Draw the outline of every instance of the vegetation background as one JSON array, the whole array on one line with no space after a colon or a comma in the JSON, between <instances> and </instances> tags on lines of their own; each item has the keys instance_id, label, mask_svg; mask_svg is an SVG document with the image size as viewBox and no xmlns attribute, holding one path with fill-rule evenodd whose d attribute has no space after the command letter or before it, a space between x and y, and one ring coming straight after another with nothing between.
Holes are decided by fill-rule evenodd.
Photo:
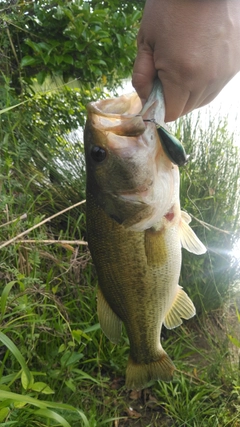
<instances>
[{"instance_id":1,"label":"vegetation background","mask_svg":"<svg viewBox=\"0 0 240 427\"><path fill-rule=\"evenodd\" d=\"M226 118L210 118L208 126L201 127L201 120L190 115L174 124L173 130L191 156L191 160L181 172L181 207L191 214L193 228L208 248L207 254L198 258L183 251L183 265L180 284L188 291L197 308L197 316L172 332L163 331L164 346L178 367L174 381L169 384L158 382L142 392L127 392L124 387L124 375L128 352L128 341L124 333L121 346L113 346L103 335L98 324L95 299L97 280L86 243L85 214L85 171L81 129L85 124L87 103L116 92L123 79L130 75L136 51L136 37L144 1L94 0L57 1L47 0L0 1L0 242L1 257L0 268L0 425L21 427L50 426L78 427L113 426L210 426L240 426L239 326L240 322L239 305L240 264L232 249L240 237L239 209L240 155L227 128Z\"/></svg>"}]
</instances>

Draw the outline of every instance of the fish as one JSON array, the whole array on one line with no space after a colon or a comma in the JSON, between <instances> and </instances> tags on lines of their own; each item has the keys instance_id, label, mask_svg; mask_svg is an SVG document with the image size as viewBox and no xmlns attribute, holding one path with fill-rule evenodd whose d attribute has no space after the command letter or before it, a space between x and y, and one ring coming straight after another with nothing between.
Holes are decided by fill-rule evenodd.
<instances>
[{"instance_id":1,"label":"fish","mask_svg":"<svg viewBox=\"0 0 240 427\"><path fill-rule=\"evenodd\" d=\"M178 165L171 161L161 140L156 125L164 127L165 106L161 83L157 80L147 101L143 107L136 92L118 97L92 102L87 105L87 119L84 132L84 142L86 165L86 218L88 245L98 277L97 310L100 326L105 335L116 345L120 342L123 324L129 340L129 356L126 369L126 388L132 390L142 390L155 380L172 381L175 365L163 348L160 340L162 325L169 329L182 325L182 319L189 319L195 315L196 311L192 301L178 283L180 274L182 259L182 247L197 255L205 253L206 249L189 225L191 217L180 208L179 171Z\"/></svg>"}]
</instances>

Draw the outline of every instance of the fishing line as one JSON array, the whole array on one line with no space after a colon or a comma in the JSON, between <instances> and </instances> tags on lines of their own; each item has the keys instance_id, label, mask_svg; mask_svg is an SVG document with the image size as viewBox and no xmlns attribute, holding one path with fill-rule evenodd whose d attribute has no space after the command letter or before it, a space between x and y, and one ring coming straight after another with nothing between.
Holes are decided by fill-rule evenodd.
<instances>
[{"instance_id":1,"label":"fishing line","mask_svg":"<svg viewBox=\"0 0 240 427\"><path fill-rule=\"evenodd\" d=\"M205 222L204 221L203 216L200 209L193 200L190 195L189 192L192 185L192 180L187 170L186 169L186 174L189 180L189 185L187 189L187 196L189 200L196 209L200 215L203 227L204 241L205 245L207 248L207 254L210 264L211 277L212 277L215 288L218 295L221 301L223 300L221 295L217 287L215 278L213 265L211 255L209 250L208 241L206 234L206 228L204 225ZM199 296L201 300L202 306L205 309L201 295L200 291L199 294Z\"/></svg>"}]
</instances>

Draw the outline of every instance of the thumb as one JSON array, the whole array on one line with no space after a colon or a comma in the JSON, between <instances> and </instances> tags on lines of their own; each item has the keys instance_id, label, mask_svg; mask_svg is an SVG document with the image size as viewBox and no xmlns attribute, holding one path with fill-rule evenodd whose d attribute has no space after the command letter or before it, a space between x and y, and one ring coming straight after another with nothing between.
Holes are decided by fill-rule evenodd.
<instances>
[{"instance_id":1,"label":"thumb","mask_svg":"<svg viewBox=\"0 0 240 427\"><path fill-rule=\"evenodd\" d=\"M157 72L155 68L153 58L153 54L151 50L147 51L146 50L142 50L138 52L134 65L132 77L132 84L141 99L143 106L150 94L153 86L153 83L157 75Z\"/></svg>"}]
</instances>

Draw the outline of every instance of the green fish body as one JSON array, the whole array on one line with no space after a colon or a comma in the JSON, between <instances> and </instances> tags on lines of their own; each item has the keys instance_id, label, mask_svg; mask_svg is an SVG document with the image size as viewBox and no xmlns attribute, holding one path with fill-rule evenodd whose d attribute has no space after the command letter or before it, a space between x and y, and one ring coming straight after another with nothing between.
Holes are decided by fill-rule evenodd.
<instances>
[{"instance_id":1,"label":"green fish body","mask_svg":"<svg viewBox=\"0 0 240 427\"><path fill-rule=\"evenodd\" d=\"M143 389L151 380L171 381L175 365L163 349L160 340L162 324L169 328L177 327L182 323L182 319L188 319L195 314L195 308L188 296L178 284L181 266L181 246L197 254L204 253L206 249L189 226L190 218L188 214L180 211L179 196L179 173L177 165L173 164L163 150L155 124L146 120L152 118L161 124L164 117L164 103L160 84L156 84L142 111L139 97L135 94L89 104L88 109L88 118L85 130L85 148L87 175L86 197L87 201L87 230L89 247L98 276L98 315L102 330L112 342L118 343L120 339L122 322L125 326L130 344L130 351L126 374L126 386L130 389Z\"/></svg>"}]
</instances>

